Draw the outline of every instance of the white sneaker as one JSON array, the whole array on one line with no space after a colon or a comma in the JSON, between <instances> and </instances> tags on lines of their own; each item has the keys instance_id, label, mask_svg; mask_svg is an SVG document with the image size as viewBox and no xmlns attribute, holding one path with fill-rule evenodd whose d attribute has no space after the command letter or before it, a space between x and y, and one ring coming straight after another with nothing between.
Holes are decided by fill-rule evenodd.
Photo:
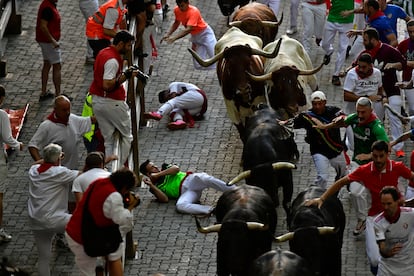
<instances>
[{"instance_id":1,"label":"white sneaker","mask_svg":"<svg viewBox=\"0 0 414 276\"><path fill-rule=\"evenodd\" d=\"M295 34L297 32L297 28L295 27L293 27L289 29L286 31L286 34L291 35Z\"/></svg>"},{"instance_id":2,"label":"white sneaker","mask_svg":"<svg viewBox=\"0 0 414 276\"><path fill-rule=\"evenodd\" d=\"M11 241L12 237L12 236L7 233L4 229L5 228L0 228L0 242L7 242Z\"/></svg>"}]
</instances>

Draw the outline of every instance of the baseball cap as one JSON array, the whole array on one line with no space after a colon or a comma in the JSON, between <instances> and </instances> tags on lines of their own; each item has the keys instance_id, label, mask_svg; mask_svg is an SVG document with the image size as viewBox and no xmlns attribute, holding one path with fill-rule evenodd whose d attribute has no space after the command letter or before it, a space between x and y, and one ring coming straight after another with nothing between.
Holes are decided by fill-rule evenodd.
<instances>
[{"instance_id":1,"label":"baseball cap","mask_svg":"<svg viewBox=\"0 0 414 276\"><path fill-rule=\"evenodd\" d=\"M316 91L311 94L311 99L312 103L314 101L325 101L326 99L326 98L325 94L321 91Z\"/></svg>"}]
</instances>

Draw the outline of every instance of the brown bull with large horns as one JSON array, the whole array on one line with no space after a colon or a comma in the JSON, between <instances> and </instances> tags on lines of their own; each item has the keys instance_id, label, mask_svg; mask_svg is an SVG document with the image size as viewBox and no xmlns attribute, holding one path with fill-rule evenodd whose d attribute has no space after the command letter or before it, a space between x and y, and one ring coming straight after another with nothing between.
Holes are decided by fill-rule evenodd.
<instances>
[{"instance_id":1,"label":"brown bull with large horns","mask_svg":"<svg viewBox=\"0 0 414 276\"><path fill-rule=\"evenodd\" d=\"M278 32L278 28L283 20L283 12L280 21L278 21L276 16L270 8L266 5L257 2L253 2L249 4L242 7L236 11L232 20L229 24L231 26L238 27L244 32L248 34L257 36L261 38L264 45L274 41Z\"/></svg>"},{"instance_id":2,"label":"brown bull with large horns","mask_svg":"<svg viewBox=\"0 0 414 276\"><path fill-rule=\"evenodd\" d=\"M316 68L314 68L308 54L300 42L285 35L283 35L280 39L271 43L264 47L263 51L270 51L283 40L281 44L278 56L272 59L266 59L264 67L265 74L253 76L254 74L249 75L254 81L267 83L267 90L270 106L284 115L285 119L292 117L298 113L299 107L306 108L307 102L307 94L318 89L318 83L315 75L323 66L328 64L328 60L324 60L322 64Z\"/></svg>"},{"instance_id":3,"label":"brown bull with large horns","mask_svg":"<svg viewBox=\"0 0 414 276\"><path fill-rule=\"evenodd\" d=\"M262 50L262 42L260 38L246 34L236 27L232 27L219 39L215 47L215 56L207 60L203 60L196 52L189 48L189 50L197 62L206 68L217 61L217 74L219 82L221 86L228 115L237 128L241 138L243 137L246 118L253 114L254 108L258 104L265 101L265 90L263 81L256 81L249 78L247 74L260 75L264 73L263 61L267 58L273 58L277 56L281 41L269 52Z\"/></svg>"}]
</instances>

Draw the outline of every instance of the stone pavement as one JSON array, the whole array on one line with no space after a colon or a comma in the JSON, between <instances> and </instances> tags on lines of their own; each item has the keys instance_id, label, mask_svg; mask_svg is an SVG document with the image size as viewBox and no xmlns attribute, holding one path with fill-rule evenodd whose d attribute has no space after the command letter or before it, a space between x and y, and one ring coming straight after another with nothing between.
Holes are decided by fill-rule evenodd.
<instances>
[{"instance_id":1,"label":"stone pavement","mask_svg":"<svg viewBox=\"0 0 414 276\"><path fill-rule=\"evenodd\" d=\"M146 106L148 111L158 108L157 92L166 88L171 81L185 81L194 83L205 90L209 98L209 107L205 121L197 122L195 128L172 132L166 128L166 118L159 122L151 122L145 127L140 129L139 144L141 162L148 158L160 165L163 161L177 163L183 170L204 171L227 181L239 173L242 145L236 130L227 117L215 71L195 71L187 48L191 45L187 37L171 45L159 44L158 57L154 64L154 72L146 88ZM125 275L150 275L158 272L166 275L199 276L216 275L216 248L217 234L204 235L197 232L193 217L175 212L175 202L160 204L154 201L147 188L142 186L139 190L143 203L135 210L136 225L133 231L134 238L139 242L137 259L126 260ZM40 1L24 0L20 9L23 15L23 31L21 35L9 37L6 54L9 74L0 81L6 88L8 95L4 107L20 108L30 102L30 108L20 139L27 144L40 123L51 110L52 101L38 103L42 61L40 49L34 39L36 16ZM9 164L8 190L5 196L4 223L6 228L14 237L10 243L0 245L0 255L7 256L32 274L37 275L37 252L28 223L26 210L28 183L27 171L32 162L28 150L13 155ZM85 54L84 21L78 6L78 1L61 1L57 5L61 13L63 30L61 45L63 53L62 76L62 91L74 98L73 112L79 114L92 77L92 66L84 66ZM343 249L343 275L370 275L365 252L364 238L354 239L352 232L356 219L346 196L343 201L347 219ZM315 174L308 146L304 141L304 131L295 131L301 157L294 172L294 196L313 181ZM226 30L226 18L222 16L215 1L191 0L192 4L198 7L219 38ZM73 253L65 249L53 248L53 256L51 265L52 275L76 275ZM335 56L330 64L317 74L320 80L320 90L326 92L329 104L342 105L342 88L330 84ZM279 30L279 36L288 29L289 15L289 1L283 1L282 5L285 18ZM221 194L209 189L200 200L205 204L214 204ZM285 214L279 207L277 235L286 232ZM323 51L315 47L311 54L315 65L322 61ZM173 19L170 11L168 22L164 22L164 32L168 29ZM212 218L204 220L203 224L215 223ZM273 246L288 249L287 243ZM175 1L167 0L171 8L175 6ZM79 152L85 152L82 145ZM300 39L299 33L293 36ZM406 145L407 152L411 145ZM331 169L332 182L334 175Z\"/></svg>"}]
</instances>

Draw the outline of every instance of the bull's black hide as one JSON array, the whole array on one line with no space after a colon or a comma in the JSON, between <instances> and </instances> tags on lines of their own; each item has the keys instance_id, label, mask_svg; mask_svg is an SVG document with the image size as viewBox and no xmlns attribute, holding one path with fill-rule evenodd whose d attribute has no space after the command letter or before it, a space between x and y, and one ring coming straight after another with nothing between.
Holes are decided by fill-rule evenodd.
<instances>
[{"instance_id":1,"label":"bull's black hide","mask_svg":"<svg viewBox=\"0 0 414 276\"><path fill-rule=\"evenodd\" d=\"M313 276L314 274L310 269L307 262L303 258L292 252L288 251L277 251L273 250L264 254L254 261L253 265L249 273L249 276L267 276L271 275L290 276Z\"/></svg>"},{"instance_id":2,"label":"bull's black hide","mask_svg":"<svg viewBox=\"0 0 414 276\"><path fill-rule=\"evenodd\" d=\"M278 187L283 187L283 206L288 216L290 213L290 204L293 192L293 182L291 170L286 170L274 171L271 166L272 163L283 161L291 161L298 157L299 153L292 133L286 127L282 126L278 123L278 115L271 109L266 106L262 106L261 109L257 110L253 115L247 119L245 142L242 155L243 163L243 170L252 170L251 177L246 180L246 184L257 186L263 188L270 196L277 207L279 204L277 192Z\"/></svg>"},{"instance_id":3,"label":"bull's black hide","mask_svg":"<svg viewBox=\"0 0 414 276\"><path fill-rule=\"evenodd\" d=\"M345 225L345 216L342 204L336 196L332 196L326 199L320 210L317 206L311 206L307 207L303 203L308 199L316 198L321 196L325 190L318 187L311 187L300 193L293 202L292 207L292 220L289 226L290 231L294 232L294 238L290 242L290 250L307 260L311 266L312 270L319 275L327 275L334 276L341 275L341 252L343 240L343 233ZM320 235L316 227L321 226L334 226L337 230L335 234Z\"/></svg>"},{"instance_id":4,"label":"bull's black hide","mask_svg":"<svg viewBox=\"0 0 414 276\"><path fill-rule=\"evenodd\" d=\"M261 188L243 185L233 190L225 192L219 199L216 208L216 214L217 222L222 224L217 245L217 275L247 275L248 269L254 260L264 253L271 250L273 235L276 227L277 215L271 199ZM268 226L268 229L264 231L252 230L247 229L246 222L259 222Z\"/></svg>"},{"instance_id":5,"label":"bull's black hide","mask_svg":"<svg viewBox=\"0 0 414 276\"><path fill-rule=\"evenodd\" d=\"M240 6L240 7L245 5L249 3L251 1L249 0L218 0L218 4L221 12L224 16L230 16L233 12L235 8L235 7Z\"/></svg>"}]
</instances>

